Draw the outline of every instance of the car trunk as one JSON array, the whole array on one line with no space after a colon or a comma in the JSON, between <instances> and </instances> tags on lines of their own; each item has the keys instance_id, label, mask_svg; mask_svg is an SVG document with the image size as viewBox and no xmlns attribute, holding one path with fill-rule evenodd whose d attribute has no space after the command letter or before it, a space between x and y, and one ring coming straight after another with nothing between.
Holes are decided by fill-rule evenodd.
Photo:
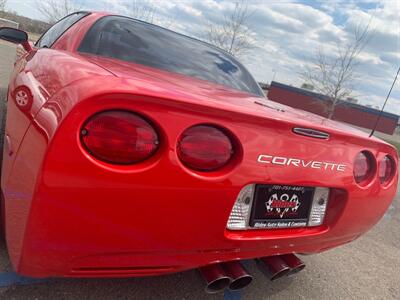
<instances>
[{"instance_id":1,"label":"car trunk","mask_svg":"<svg viewBox=\"0 0 400 300\"><path fill-rule=\"evenodd\" d=\"M115 59L86 55L84 56L93 63L107 70L116 76L122 78L131 79L138 83L136 88L141 89L145 92L152 89L159 93L161 89L166 90L165 94L166 98L171 90L175 98L179 94L186 103L205 106L209 109L216 108L236 113L244 114L252 118L265 118L279 122L289 123L296 127L300 127L309 128L357 140L384 143L375 137L369 138L367 133L340 122L329 120L320 116L271 101L266 98L259 97L223 86L199 79L172 73L148 67L137 64L120 61Z\"/></svg>"}]
</instances>

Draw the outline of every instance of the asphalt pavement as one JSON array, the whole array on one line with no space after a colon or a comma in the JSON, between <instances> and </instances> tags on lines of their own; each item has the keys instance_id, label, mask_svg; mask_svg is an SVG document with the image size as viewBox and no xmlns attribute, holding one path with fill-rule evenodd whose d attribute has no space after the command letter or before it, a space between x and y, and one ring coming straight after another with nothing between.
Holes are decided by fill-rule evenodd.
<instances>
[{"instance_id":1,"label":"asphalt pavement","mask_svg":"<svg viewBox=\"0 0 400 300\"><path fill-rule=\"evenodd\" d=\"M13 273L8 260L5 243L0 243L0 299L165 299L225 299L229 300L250 299L400 299L400 192L396 198L383 218L372 230L354 242L317 255L306 256L302 257L307 266L305 270L293 277L281 279L271 283L265 278L252 261L246 262L249 271L254 277L253 283L243 291L236 293L222 293L210 295L204 293L204 284L196 270L171 275L146 278L118 279L54 279L34 281L28 278L22 278ZM4 96L8 78L12 67L13 47L0 43L0 97Z\"/></svg>"}]
</instances>

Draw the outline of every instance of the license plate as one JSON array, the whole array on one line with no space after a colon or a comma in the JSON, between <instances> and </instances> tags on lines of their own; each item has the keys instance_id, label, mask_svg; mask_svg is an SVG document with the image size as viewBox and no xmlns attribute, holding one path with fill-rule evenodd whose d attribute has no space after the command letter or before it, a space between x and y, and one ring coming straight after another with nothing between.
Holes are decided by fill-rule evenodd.
<instances>
[{"instance_id":1,"label":"license plate","mask_svg":"<svg viewBox=\"0 0 400 300\"><path fill-rule=\"evenodd\" d=\"M278 228L284 228L303 227L307 226L309 216L315 190L315 187L308 187L281 185L257 185L250 220L250 227L271 229Z\"/></svg>"}]
</instances>

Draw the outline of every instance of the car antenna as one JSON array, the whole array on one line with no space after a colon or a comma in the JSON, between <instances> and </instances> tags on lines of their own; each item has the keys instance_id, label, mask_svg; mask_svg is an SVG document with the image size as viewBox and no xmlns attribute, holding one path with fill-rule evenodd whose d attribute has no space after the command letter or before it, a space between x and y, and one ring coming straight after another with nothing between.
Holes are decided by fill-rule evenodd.
<instances>
[{"instance_id":1,"label":"car antenna","mask_svg":"<svg viewBox=\"0 0 400 300\"><path fill-rule=\"evenodd\" d=\"M395 76L395 77L392 84L385 101L380 112L378 117L372 130L369 136L370 138L373 135L377 127L382 115L387 102L389 98L393 88L397 80L397 78L399 74L400 70L400 65Z\"/></svg>"}]
</instances>

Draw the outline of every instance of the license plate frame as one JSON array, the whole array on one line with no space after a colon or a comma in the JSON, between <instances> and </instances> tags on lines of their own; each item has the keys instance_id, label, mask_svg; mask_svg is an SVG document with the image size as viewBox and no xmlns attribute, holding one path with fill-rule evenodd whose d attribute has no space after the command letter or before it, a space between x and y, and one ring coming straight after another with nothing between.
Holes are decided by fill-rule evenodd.
<instances>
[{"instance_id":1,"label":"license plate frame","mask_svg":"<svg viewBox=\"0 0 400 300\"><path fill-rule=\"evenodd\" d=\"M313 202L316 187L297 186L276 184L258 184L255 188L254 199L252 205L249 223L249 228L260 229L271 229L286 228L307 227Z\"/></svg>"}]
</instances>

